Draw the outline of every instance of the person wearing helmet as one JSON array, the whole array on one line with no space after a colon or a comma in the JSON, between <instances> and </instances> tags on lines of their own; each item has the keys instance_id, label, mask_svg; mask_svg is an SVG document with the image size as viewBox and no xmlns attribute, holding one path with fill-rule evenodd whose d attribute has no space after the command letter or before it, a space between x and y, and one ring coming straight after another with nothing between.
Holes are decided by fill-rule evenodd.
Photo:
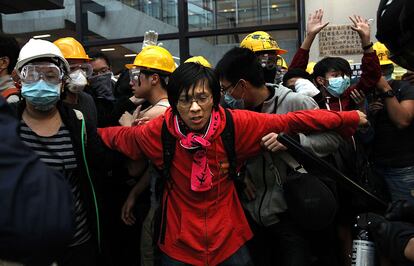
<instances>
[{"instance_id":1,"label":"person wearing helmet","mask_svg":"<svg viewBox=\"0 0 414 266\"><path fill-rule=\"evenodd\" d=\"M70 71L68 80L66 81L64 95L64 102L71 108L80 110L85 115L87 123L92 123L96 128L97 124L97 110L93 98L88 94L84 92L84 88L86 87L88 82L87 78L92 75L92 68L89 63L90 59L83 47L77 40L71 37L67 37L56 40L54 43L61 51L63 55L70 65Z\"/></svg>"},{"instance_id":2,"label":"person wearing helmet","mask_svg":"<svg viewBox=\"0 0 414 266\"><path fill-rule=\"evenodd\" d=\"M17 88L11 76L16 63L20 48L15 38L1 35L0 38L0 95L4 98L10 103L18 102L20 93L19 89Z\"/></svg>"},{"instance_id":3,"label":"person wearing helmet","mask_svg":"<svg viewBox=\"0 0 414 266\"><path fill-rule=\"evenodd\" d=\"M189 58L183 63L191 63L191 62L200 64L206 67L212 68L212 67L209 61L202 56L194 56Z\"/></svg>"},{"instance_id":4,"label":"person wearing helmet","mask_svg":"<svg viewBox=\"0 0 414 266\"><path fill-rule=\"evenodd\" d=\"M410 160L414 155L414 142L411 137L414 132L413 122L414 116L414 86L406 80L393 80L392 75L394 68L393 62L389 60L389 50L381 43L377 41L374 46L381 65L382 77L372 98L371 107L371 115L375 133L373 141L373 158L378 171L382 174L388 185L391 195L392 200L406 200L414 205L414 198L412 194L414 190L414 171L410 170L414 167L414 161ZM386 141L390 139L394 140L392 142Z\"/></svg>"},{"instance_id":5,"label":"person wearing helmet","mask_svg":"<svg viewBox=\"0 0 414 266\"><path fill-rule=\"evenodd\" d=\"M276 41L268 33L261 31L257 31L247 35L240 44L240 47L247 48L253 51L256 55L261 64L264 73L265 81L271 84L279 83L282 77L281 72L282 59L280 55L287 53L287 50L281 49L278 45Z\"/></svg>"},{"instance_id":6,"label":"person wearing helmet","mask_svg":"<svg viewBox=\"0 0 414 266\"><path fill-rule=\"evenodd\" d=\"M279 252L276 261L261 264L266 265L275 265L280 259L280 265L310 265L310 252L307 240L296 225L306 220L309 227L330 226L335 213L336 203L332 202L326 205L325 213L311 211L313 215L294 221L289 218L287 209L294 206L287 206L281 189L282 181L275 183L275 171L280 180L287 180L289 166L282 156L285 152L286 148L276 140L277 134L271 133L263 137L262 141L265 151L259 155L248 160L246 164L246 174L243 179L245 189L239 194L245 194L241 199L243 205L252 218L253 227L257 228L272 239L277 239L271 247L275 252ZM260 66L251 50L244 48L233 48L225 54L216 66L216 71L225 92L224 98L228 105L234 108L247 109L262 113L274 113L281 114L301 110L309 110L318 109L317 103L311 97L292 91L280 84L276 89L272 86L266 86ZM326 156L336 151L342 138L334 133L323 133L312 135L301 134L297 136L301 144L307 149L322 157ZM258 248L259 256L263 255ZM267 237L259 234L259 238ZM232 102L241 104L235 106Z\"/></svg>"},{"instance_id":7,"label":"person wearing helmet","mask_svg":"<svg viewBox=\"0 0 414 266\"><path fill-rule=\"evenodd\" d=\"M59 100L65 83L65 78L70 74L70 66L58 47L49 41L36 39L31 39L21 49L15 68L20 78L22 86L21 93L24 100L18 104L18 118L22 121L19 129L20 137L25 144L33 149L48 166L61 172L70 183L76 207L73 211L75 226L74 234L64 253L55 258L59 265L96 265L96 243L100 243L99 217L93 180L87 164L87 160L96 168L99 162L106 166L116 162L101 149L99 138L93 125L85 124L84 116L81 111L72 109ZM85 147L89 149L85 155Z\"/></svg>"},{"instance_id":8,"label":"person wearing helmet","mask_svg":"<svg viewBox=\"0 0 414 266\"><path fill-rule=\"evenodd\" d=\"M133 63L125 65L129 69L130 77L130 83L134 96L149 102L150 106L142 110L140 104L132 115L126 111L120 119L119 123L124 126L134 126L138 124L143 124L163 114L169 106L166 88L170 74L175 70L175 64L172 55L165 48L157 46L146 46L136 57ZM136 161L129 161L128 166L130 175L140 179L130 192L122 207L121 218L126 225L136 225L142 228L140 247L141 265L153 265L155 257L154 252L153 229L154 218L155 212L159 204L155 199L155 185L157 178L157 173L153 170L153 166L148 164L147 160L140 160ZM134 215L134 206L144 201L145 192L149 186L152 192L150 209L144 221Z\"/></svg>"}]
</instances>

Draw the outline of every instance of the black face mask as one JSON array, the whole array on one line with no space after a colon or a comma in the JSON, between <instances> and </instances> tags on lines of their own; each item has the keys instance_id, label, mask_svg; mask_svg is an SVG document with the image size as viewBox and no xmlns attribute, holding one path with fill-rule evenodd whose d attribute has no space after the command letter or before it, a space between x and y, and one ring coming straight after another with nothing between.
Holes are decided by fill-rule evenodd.
<instances>
[{"instance_id":1,"label":"black face mask","mask_svg":"<svg viewBox=\"0 0 414 266\"><path fill-rule=\"evenodd\" d=\"M97 98L102 98L110 101L114 101L115 99L113 94L112 83L111 76L112 78L112 74L113 73L110 72L102 74L92 77L89 80L91 90L92 88L92 93L96 95Z\"/></svg>"},{"instance_id":2,"label":"black face mask","mask_svg":"<svg viewBox=\"0 0 414 266\"><path fill-rule=\"evenodd\" d=\"M266 68L263 68L264 79L266 83L275 83L277 71L277 68L270 69Z\"/></svg>"}]
</instances>

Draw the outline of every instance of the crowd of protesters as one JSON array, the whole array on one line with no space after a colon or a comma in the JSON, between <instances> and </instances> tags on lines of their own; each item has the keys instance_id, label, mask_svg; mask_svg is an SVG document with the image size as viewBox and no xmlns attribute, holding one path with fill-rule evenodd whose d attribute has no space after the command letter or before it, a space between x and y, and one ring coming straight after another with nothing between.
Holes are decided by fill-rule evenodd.
<instances>
[{"instance_id":1,"label":"crowd of protesters","mask_svg":"<svg viewBox=\"0 0 414 266\"><path fill-rule=\"evenodd\" d=\"M315 265L351 265L352 245L356 225L365 226L356 218L367 212L366 226L379 242L376 254L380 265L411 265L414 257L414 226L404 222L414 222L414 73L409 71L401 77L395 77L389 50L380 42L372 43L369 20L359 16L350 17L351 28L361 37L362 74L356 80L347 59L339 57L325 57L309 69L309 53L315 37L329 24L323 20L323 10L317 10L308 16L306 37L288 66L282 56L285 52L267 32L259 31L247 35L237 48L229 49L214 67L202 56L193 56L178 67L168 49L155 45L145 46L115 79L111 69L111 63L104 54L88 54L80 42L70 36L50 42L33 38L20 48L14 37L0 35L0 129L0 189L2 196L0 222L0 265L207 265L249 266L254 265L310 266ZM282 141L285 135L299 145L305 158ZM331 168L313 164L309 158L327 163Z\"/></svg>"}]
</instances>

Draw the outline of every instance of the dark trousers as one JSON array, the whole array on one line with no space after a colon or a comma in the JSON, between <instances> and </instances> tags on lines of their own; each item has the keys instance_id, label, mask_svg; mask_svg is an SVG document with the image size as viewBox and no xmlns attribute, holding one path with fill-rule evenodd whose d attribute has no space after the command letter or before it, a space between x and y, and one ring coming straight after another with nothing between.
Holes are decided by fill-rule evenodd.
<instances>
[{"instance_id":1,"label":"dark trousers","mask_svg":"<svg viewBox=\"0 0 414 266\"><path fill-rule=\"evenodd\" d=\"M252 266L254 265L250 257L248 248L245 246L240 247L236 252L223 262L218 265L222 266ZM185 266L190 265L179 261L175 260L167 255L162 253L161 258L161 266Z\"/></svg>"},{"instance_id":2,"label":"dark trousers","mask_svg":"<svg viewBox=\"0 0 414 266\"><path fill-rule=\"evenodd\" d=\"M92 237L86 242L82 244L77 246L69 247L67 249L64 253L57 261L59 266L93 266L97 265L97 259L96 248L93 241Z\"/></svg>"},{"instance_id":3,"label":"dark trousers","mask_svg":"<svg viewBox=\"0 0 414 266\"><path fill-rule=\"evenodd\" d=\"M255 235L253 239L248 243L255 265L263 266L267 265L290 266L307 266L311 265L311 253L309 244L307 240L303 235L301 229L293 225L287 217L287 215L281 215L280 217L281 221L268 227L260 226L248 216L250 223Z\"/></svg>"}]
</instances>

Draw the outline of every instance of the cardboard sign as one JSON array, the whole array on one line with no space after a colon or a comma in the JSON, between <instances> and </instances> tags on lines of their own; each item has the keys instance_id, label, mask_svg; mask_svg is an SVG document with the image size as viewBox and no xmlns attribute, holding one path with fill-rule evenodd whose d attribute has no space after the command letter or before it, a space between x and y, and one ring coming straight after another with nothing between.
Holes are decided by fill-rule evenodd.
<instances>
[{"instance_id":1,"label":"cardboard sign","mask_svg":"<svg viewBox=\"0 0 414 266\"><path fill-rule=\"evenodd\" d=\"M335 56L344 55L359 54L363 53L361 46L361 42L358 33L352 30L350 25L338 25L334 26L328 26L319 33L319 48L320 56Z\"/></svg>"}]
</instances>

